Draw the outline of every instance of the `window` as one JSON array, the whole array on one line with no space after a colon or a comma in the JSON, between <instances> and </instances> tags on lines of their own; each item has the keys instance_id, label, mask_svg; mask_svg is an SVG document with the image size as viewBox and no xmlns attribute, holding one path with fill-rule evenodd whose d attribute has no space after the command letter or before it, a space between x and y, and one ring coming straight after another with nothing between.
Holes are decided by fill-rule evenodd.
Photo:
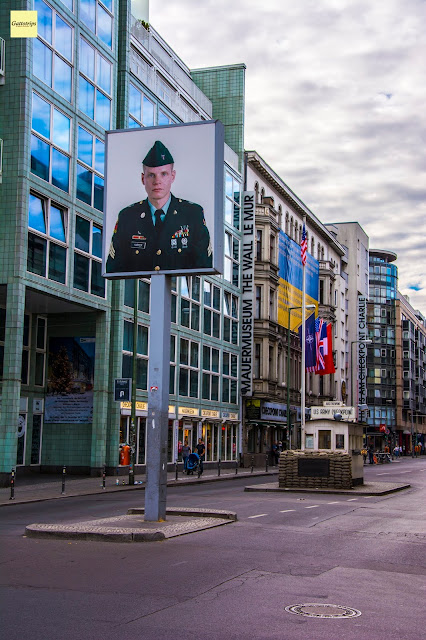
<instances>
[{"instance_id":1,"label":"window","mask_svg":"<svg viewBox=\"0 0 426 640\"><path fill-rule=\"evenodd\" d=\"M261 318L262 306L262 287L260 286L256 286L255 289L255 319L259 319Z\"/></svg>"},{"instance_id":2,"label":"window","mask_svg":"<svg viewBox=\"0 0 426 640\"><path fill-rule=\"evenodd\" d=\"M318 432L318 448L321 449L331 449L331 430L323 430L319 429Z\"/></svg>"},{"instance_id":3,"label":"window","mask_svg":"<svg viewBox=\"0 0 426 640\"><path fill-rule=\"evenodd\" d=\"M98 124L105 129L109 129L111 121L111 63L105 58L82 38L80 38L80 66L79 89L79 109Z\"/></svg>"},{"instance_id":4,"label":"window","mask_svg":"<svg viewBox=\"0 0 426 640\"><path fill-rule=\"evenodd\" d=\"M207 400L218 401L219 397L219 350L215 348L207 346L203 346L203 362L202 366L203 370L202 377L202 398Z\"/></svg>"},{"instance_id":5,"label":"window","mask_svg":"<svg viewBox=\"0 0 426 640\"><path fill-rule=\"evenodd\" d=\"M64 5L71 11L73 11L73 0L61 0Z\"/></svg>"},{"instance_id":6,"label":"window","mask_svg":"<svg viewBox=\"0 0 426 640\"><path fill-rule=\"evenodd\" d=\"M195 331L200 331L200 283L201 281L199 277L190 277L184 276L180 278L181 303L180 324L185 327L190 328ZM190 300L192 298L196 302Z\"/></svg>"},{"instance_id":7,"label":"window","mask_svg":"<svg viewBox=\"0 0 426 640\"><path fill-rule=\"evenodd\" d=\"M66 282L67 239L67 226L68 222L66 210L49 199L40 197L30 192L29 198L28 217L28 243L27 266L28 271L63 284Z\"/></svg>"},{"instance_id":8,"label":"window","mask_svg":"<svg viewBox=\"0 0 426 640\"><path fill-rule=\"evenodd\" d=\"M238 344L238 323L239 315L238 298L229 292L224 292L224 317L223 340L236 345Z\"/></svg>"},{"instance_id":9,"label":"window","mask_svg":"<svg viewBox=\"0 0 426 640\"><path fill-rule=\"evenodd\" d=\"M225 232L225 252L224 275L224 279L231 283L238 288L239 284L239 240L230 233Z\"/></svg>"},{"instance_id":10,"label":"window","mask_svg":"<svg viewBox=\"0 0 426 640\"><path fill-rule=\"evenodd\" d=\"M262 230L257 229L256 232L256 261L261 261L262 259Z\"/></svg>"},{"instance_id":11,"label":"window","mask_svg":"<svg viewBox=\"0 0 426 640\"><path fill-rule=\"evenodd\" d=\"M275 305L276 293L274 289L270 287L269 294L269 320L272 321L276 321Z\"/></svg>"},{"instance_id":12,"label":"window","mask_svg":"<svg viewBox=\"0 0 426 640\"><path fill-rule=\"evenodd\" d=\"M145 126L152 126L155 124L154 119L154 103L149 99L138 89L134 85L130 83L129 88L129 128Z\"/></svg>"},{"instance_id":13,"label":"window","mask_svg":"<svg viewBox=\"0 0 426 640\"><path fill-rule=\"evenodd\" d=\"M222 357L222 402L227 403L237 404L237 391L238 369L238 359L237 355L224 351Z\"/></svg>"},{"instance_id":14,"label":"window","mask_svg":"<svg viewBox=\"0 0 426 640\"><path fill-rule=\"evenodd\" d=\"M240 221L241 217L240 212L240 183L226 170L225 175L225 222L239 230L240 227Z\"/></svg>"},{"instance_id":15,"label":"window","mask_svg":"<svg viewBox=\"0 0 426 640\"><path fill-rule=\"evenodd\" d=\"M139 280L138 301L138 309L145 313L149 313L150 294L150 282L147 280ZM134 294L135 290L134 285L134 279L130 280L125 280L124 303L128 307L134 308Z\"/></svg>"},{"instance_id":16,"label":"window","mask_svg":"<svg viewBox=\"0 0 426 640\"><path fill-rule=\"evenodd\" d=\"M138 389L147 390L148 352L148 327L138 324L137 333L137 361L136 366L137 368L136 383ZM133 368L133 334L134 324L128 321L124 321L123 346L122 376L132 378Z\"/></svg>"},{"instance_id":17,"label":"window","mask_svg":"<svg viewBox=\"0 0 426 640\"><path fill-rule=\"evenodd\" d=\"M103 212L104 176L104 143L81 127L80 125L78 128L78 149L77 178L76 195L78 199Z\"/></svg>"},{"instance_id":18,"label":"window","mask_svg":"<svg viewBox=\"0 0 426 640\"><path fill-rule=\"evenodd\" d=\"M76 215L75 247L74 260L74 287L101 297L105 297L105 281L101 274L102 260L102 229L93 223L93 222Z\"/></svg>"},{"instance_id":19,"label":"window","mask_svg":"<svg viewBox=\"0 0 426 640\"><path fill-rule=\"evenodd\" d=\"M30 317L28 314L24 314L23 346L21 368L21 383L26 386L29 382L29 367L30 345Z\"/></svg>"},{"instance_id":20,"label":"window","mask_svg":"<svg viewBox=\"0 0 426 640\"><path fill-rule=\"evenodd\" d=\"M33 73L44 83L53 89L69 102L71 102L72 92L72 68L73 46L73 29L62 19L58 13L49 7L41 0L35 0L34 8L38 13L38 38L34 40L33 49Z\"/></svg>"},{"instance_id":21,"label":"window","mask_svg":"<svg viewBox=\"0 0 426 640\"><path fill-rule=\"evenodd\" d=\"M32 125L31 146L31 172L44 180L49 182L65 192L69 191L70 142L71 124L70 119L37 94L33 92L32 101Z\"/></svg>"},{"instance_id":22,"label":"window","mask_svg":"<svg viewBox=\"0 0 426 640\"><path fill-rule=\"evenodd\" d=\"M276 237L274 234L270 234L270 262L274 264L277 264L276 253Z\"/></svg>"},{"instance_id":23,"label":"window","mask_svg":"<svg viewBox=\"0 0 426 640\"><path fill-rule=\"evenodd\" d=\"M203 328L204 334L209 335L216 338L220 338L220 289L204 279L203 299L204 305L204 326Z\"/></svg>"},{"instance_id":24,"label":"window","mask_svg":"<svg viewBox=\"0 0 426 640\"><path fill-rule=\"evenodd\" d=\"M0 380L4 379L3 378L3 373L4 353L5 333L6 315L6 311L4 308L0 308Z\"/></svg>"},{"instance_id":25,"label":"window","mask_svg":"<svg viewBox=\"0 0 426 640\"><path fill-rule=\"evenodd\" d=\"M174 122L172 118L167 115L167 114L160 110L159 109L158 116L158 125L166 125L171 124Z\"/></svg>"},{"instance_id":26,"label":"window","mask_svg":"<svg viewBox=\"0 0 426 640\"><path fill-rule=\"evenodd\" d=\"M171 334L170 339L170 367L169 390L169 394L174 395L176 392L176 379L175 381L176 375L176 336Z\"/></svg>"},{"instance_id":27,"label":"window","mask_svg":"<svg viewBox=\"0 0 426 640\"><path fill-rule=\"evenodd\" d=\"M254 378L259 379L260 379L261 375L261 344L259 343L255 343L254 346Z\"/></svg>"},{"instance_id":28,"label":"window","mask_svg":"<svg viewBox=\"0 0 426 640\"><path fill-rule=\"evenodd\" d=\"M43 387L45 383L45 364L47 337L47 319L38 315L36 325L36 342L35 365L35 376L34 385Z\"/></svg>"},{"instance_id":29,"label":"window","mask_svg":"<svg viewBox=\"0 0 426 640\"><path fill-rule=\"evenodd\" d=\"M101 2L98 0L80 0L80 20L110 48L112 47L112 0L104 0Z\"/></svg>"},{"instance_id":30,"label":"window","mask_svg":"<svg viewBox=\"0 0 426 640\"><path fill-rule=\"evenodd\" d=\"M180 340L179 367L179 395L188 397L197 398L199 394L198 391L199 364L199 343L182 338Z\"/></svg>"}]
</instances>

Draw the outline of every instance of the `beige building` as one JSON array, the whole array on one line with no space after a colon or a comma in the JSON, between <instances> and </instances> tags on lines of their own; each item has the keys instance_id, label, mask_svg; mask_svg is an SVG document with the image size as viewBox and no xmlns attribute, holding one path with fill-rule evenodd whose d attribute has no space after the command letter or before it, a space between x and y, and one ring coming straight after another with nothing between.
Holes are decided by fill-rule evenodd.
<instances>
[{"instance_id":1,"label":"beige building","mask_svg":"<svg viewBox=\"0 0 426 640\"><path fill-rule=\"evenodd\" d=\"M255 215L256 237L255 264L254 340L253 349L253 394L245 403L243 434L243 453L263 457L276 442L282 441L284 445L290 445L290 435L287 431L286 401L289 389L292 423L300 423L301 352L298 334L292 330L290 334L290 377L287 376L287 322L279 322L279 252L280 234L284 234L299 245L301 240L303 216L306 216L306 227L309 253L319 264L319 290L317 295L316 314L333 324L333 331L344 319L346 302L341 300L342 291L346 296L345 286L341 287L345 265L345 250L332 234L272 169L257 152L248 150L245 154L246 168L245 190L255 192ZM341 399L341 389L340 378L345 369L344 361L345 351L340 348L334 349L335 365L338 372L337 383L334 375L318 376L312 373L306 375L306 406L321 404L323 400ZM291 446L299 446L297 429L293 429ZM301 317L299 310L295 310L293 315Z\"/></svg>"}]
</instances>

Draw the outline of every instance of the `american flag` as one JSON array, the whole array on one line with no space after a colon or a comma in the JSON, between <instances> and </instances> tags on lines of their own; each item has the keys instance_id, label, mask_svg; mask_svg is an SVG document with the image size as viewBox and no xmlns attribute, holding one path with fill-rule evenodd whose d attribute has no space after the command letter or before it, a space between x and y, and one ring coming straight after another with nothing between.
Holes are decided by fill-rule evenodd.
<instances>
[{"instance_id":1,"label":"american flag","mask_svg":"<svg viewBox=\"0 0 426 640\"><path fill-rule=\"evenodd\" d=\"M306 265L307 257L307 241L306 234L305 223L303 223L303 227L301 245L301 255L302 265L304 266Z\"/></svg>"}]
</instances>

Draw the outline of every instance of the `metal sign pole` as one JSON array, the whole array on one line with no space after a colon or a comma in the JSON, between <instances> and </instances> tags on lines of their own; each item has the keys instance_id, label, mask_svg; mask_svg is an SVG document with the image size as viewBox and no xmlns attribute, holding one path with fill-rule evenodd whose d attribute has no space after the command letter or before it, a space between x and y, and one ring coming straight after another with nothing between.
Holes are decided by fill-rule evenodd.
<instances>
[{"instance_id":1,"label":"metal sign pole","mask_svg":"<svg viewBox=\"0 0 426 640\"><path fill-rule=\"evenodd\" d=\"M145 506L145 521L163 521L166 517L167 463L168 428L169 384L170 358L171 302L171 276L161 275L151 276L151 302L150 309L151 313L149 351L148 386L147 448Z\"/></svg>"}]
</instances>

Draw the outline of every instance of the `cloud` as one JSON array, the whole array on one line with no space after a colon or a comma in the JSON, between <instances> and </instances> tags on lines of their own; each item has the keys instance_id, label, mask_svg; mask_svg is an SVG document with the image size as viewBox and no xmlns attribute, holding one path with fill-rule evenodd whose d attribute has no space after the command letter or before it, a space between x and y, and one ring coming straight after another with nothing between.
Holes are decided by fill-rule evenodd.
<instances>
[{"instance_id":1,"label":"cloud","mask_svg":"<svg viewBox=\"0 0 426 640\"><path fill-rule=\"evenodd\" d=\"M426 315L426 270L422 253L422 239L426 237L426 134L424 64L426 57L426 37L424 29L424 2L420 0L388 0L380 4L367 0L324 0L320 3L304 0L284 5L277 0L266 0L261 4L252 0L224 1L164 0L151 6L151 23L190 68L245 62L246 66L246 98L245 147L256 150L323 222L357 220L370 236L370 246L392 250L398 253L399 285Z\"/></svg>"}]
</instances>

